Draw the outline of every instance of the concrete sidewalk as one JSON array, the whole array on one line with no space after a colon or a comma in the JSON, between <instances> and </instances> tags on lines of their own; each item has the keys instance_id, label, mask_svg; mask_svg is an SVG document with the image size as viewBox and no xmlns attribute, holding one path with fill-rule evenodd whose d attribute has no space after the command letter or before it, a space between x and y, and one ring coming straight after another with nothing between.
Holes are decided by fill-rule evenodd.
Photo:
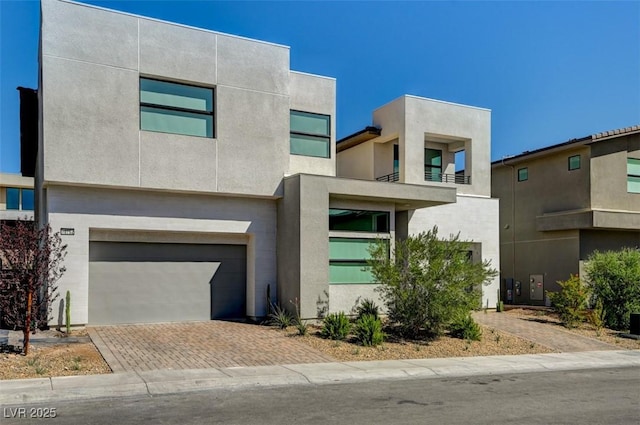
<instances>
[{"instance_id":1,"label":"concrete sidewalk","mask_svg":"<svg viewBox=\"0 0 640 425\"><path fill-rule=\"evenodd\" d=\"M309 385L394 379L436 378L456 376L492 375L559 370L575 370L597 368L630 367L640 368L640 350L611 351L607 350L572 353L558 353L531 355L399 360L363 362L341 362L263 366L176 370L157 370L99 375L58 377L0 381L0 403L4 406L94 398L106 398L132 396L154 396L193 391L218 390L229 390L247 387L269 387L291 385ZM636 368L633 373L640 373Z\"/></svg>"}]
</instances>

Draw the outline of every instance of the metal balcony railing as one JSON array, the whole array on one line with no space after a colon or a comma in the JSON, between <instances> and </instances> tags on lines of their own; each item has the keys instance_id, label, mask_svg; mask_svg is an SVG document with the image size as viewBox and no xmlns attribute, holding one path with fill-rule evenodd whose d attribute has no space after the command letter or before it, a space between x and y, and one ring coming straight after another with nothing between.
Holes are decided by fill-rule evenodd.
<instances>
[{"instance_id":1,"label":"metal balcony railing","mask_svg":"<svg viewBox=\"0 0 640 425\"><path fill-rule=\"evenodd\" d=\"M434 172L429 172L425 171L425 181L441 182L445 183L464 184L470 184L470 176L462 174L445 174ZM397 182L399 179L399 172L395 172L390 174L384 175L376 178L377 181L392 182Z\"/></svg>"},{"instance_id":2,"label":"metal balcony railing","mask_svg":"<svg viewBox=\"0 0 640 425\"><path fill-rule=\"evenodd\" d=\"M431 181L447 183L464 184L470 184L470 176L465 175L461 173L459 174L446 174L435 172L425 171L425 181Z\"/></svg>"},{"instance_id":3,"label":"metal balcony railing","mask_svg":"<svg viewBox=\"0 0 640 425\"><path fill-rule=\"evenodd\" d=\"M399 172L395 172L393 173L381 176L376 178L377 181L394 182L398 181L399 179Z\"/></svg>"}]
</instances>

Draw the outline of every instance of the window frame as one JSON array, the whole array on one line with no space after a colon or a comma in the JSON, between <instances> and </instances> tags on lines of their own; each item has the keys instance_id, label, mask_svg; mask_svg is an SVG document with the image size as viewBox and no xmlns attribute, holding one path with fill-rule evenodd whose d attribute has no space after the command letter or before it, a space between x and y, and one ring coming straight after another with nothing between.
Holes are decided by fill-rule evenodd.
<instances>
[{"instance_id":1,"label":"window frame","mask_svg":"<svg viewBox=\"0 0 640 425\"><path fill-rule=\"evenodd\" d=\"M631 191L629 185L631 179L636 179L640 180L640 174L632 174L630 169L631 161L635 161L639 164L635 164L639 166L640 166L640 158L633 158L627 157L627 193L640 194L640 190L636 191Z\"/></svg>"},{"instance_id":2,"label":"window frame","mask_svg":"<svg viewBox=\"0 0 640 425\"><path fill-rule=\"evenodd\" d=\"M579 154L575 155L573 155L568 157L568 171L572 171L577 170L581 168L581 155ZM573 167L572 169L572 162L571 162L573 158L577 158L577 167Z\"/></svg>"},{"instance_id":3,"label":"window frame","mask_svg":"<svg viewBox=\"0 0 640 425\"><path fill-rule=\"evenodd\" d=\"M425 181L441 182L443 178L443 153L442 149L440 149L425 147L424 150L424 167ZM439 152L440 166L437 165L427 164L427 151L435 152ZM427 172L432 177L427 180ZM434 170L439 170L438 174L434 174Z\"/></svg>"},{"instance_id":4,"label":"window frame","mask_svg":"<svg viewBox=\"0 0 640 425\"><path fill-rule=\"evenodd\" d=\"M528 167L522 167L524 168L519 168L517 171L517 181L520 182L528 181ZM523 179L521 173L523 170L526 174Z\"/></svg>"},{"instance_id":5,"label":"window frame","mask_svg":"<svg viewBox=\"0 0 640 425\"><path fill-rule=\"evenodd\" d=\"M300 110L290 109L289 113L290 123L290 145L289 154L292 155L312 157L316 158L331 159L331 127L332 129L331 115ZM294 113L303 114L312 116L327 117L327 134L312 133L294 130L291 127L291 115ZM316 139L320 139L327 142L326 156L312 155L292 152L291 145L291 140L293 135Z\"/></svg>"},{"instance_id":6,"label":"window frame","mask_svg":"<svg viewBox=\"0 0 640 425\"><path fill-rule=\"evenodd\" d=\"M329 208L328 223L330 232L353 232L373 234L389 234L391 227L391 212L387 211L350 209L351 208ZM372 227L376 227L372 230L346 229L336 229L331 227L331 210L336 211L348 211L357 214L370 216ZM380 217L384 217L385 221L384 226L386 230L380 230L378 227Z\"/></svg>"},{"instance_id":7,"label":"window frame","mask_svg":"<svg viewBox=\"0 0 640 425\"><path fill-rule=\"evenodd\" d=\"M354 282L332 281L331 274L331 266L343 265L355 267L360 267L360 272L366 271L370 274L371 267L369 264L370 258L333 258L330 251L329 256L329 285L377 285L380 283L373 280L373 275L371 274L371 280L367 282ZM331 242L340 240L345 241L367 241L369 245L374 244L380 239L374 238L344 236L329 236L329 245L331 248ZM384 237L382 240L386 241L388 252L389 252L391 240Z\"/></svg>"},{"instance_id":8,"label":"window frame","mask_svg":"<svg viewBox=\"0 0 640 425\"><path fill-rule=\"evenodd\" d=\"M209 139L216 139L216 133L215 111L216 105L216 90L212 87L193 84L189 83L177 82L154 77L139 76L139 88L138 92L139 98L139 126L141 131L147 131L168 134L174 134L191 137L199 137ZM190 87L205 90L211 91L211 111L206 111L188 108L157 104L156 103L142 102L141 97L143 80L148 80L170 85ZM147 129L142 129L142 107L152 109L192 114L206 117L211 116L211 136L203 136L174 132L163 131Z\"/></svg>"}]
</instances>

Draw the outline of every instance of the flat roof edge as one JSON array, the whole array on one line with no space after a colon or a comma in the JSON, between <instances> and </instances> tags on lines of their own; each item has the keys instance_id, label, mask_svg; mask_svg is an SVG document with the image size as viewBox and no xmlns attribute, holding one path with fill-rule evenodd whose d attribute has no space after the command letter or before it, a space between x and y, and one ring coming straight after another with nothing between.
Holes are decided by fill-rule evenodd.
<instances>
[{"instance_id":1,"label":"flat roof edge","mask_svg":"<svg viewBox=\"0 0 640 425\"><path fill-rule=\"evenodd\" d=\"M176 26L205 32L239 39L263 44L290 50L290 46L280 44L252 38L226 33L205 28L197 27L170 21L136 14L117 10L95 5L69 0L55 0L57 1L99 10L107 12L115 13L139 19L143 19L164 24Z\"/></svg>"}]
</instances>

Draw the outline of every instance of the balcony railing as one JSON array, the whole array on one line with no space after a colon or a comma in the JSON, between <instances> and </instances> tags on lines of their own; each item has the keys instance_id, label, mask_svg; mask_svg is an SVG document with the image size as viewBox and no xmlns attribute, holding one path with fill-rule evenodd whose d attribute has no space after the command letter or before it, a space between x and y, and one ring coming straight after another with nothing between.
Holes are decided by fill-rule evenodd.
<instances>
[{"instance_id":1,"label":"balcony railing","mask_svg":"<svg viewBox=\"0 0 640 425\"><path fill-rule=\"evenodd\" d=\"M393 173L381 176L376 178L377 181L394 182L398 181L399 179L399 172L395 172Z\"/></svg>"},{"instance_id":2,"label":"balcony railing","mask_svg":"<svg viewBox=\"0 0 640 425\"><path fill-rule=\"evenodd\" d=\"M436 172L425 171L425 181L431 181L447 183L464 184L470 184L470 176L462 174L444 174Z\"/></svg>"},{"instance_id":3,"label":"balcony railing","mask_svg":"<svg viewBox=\"0 0 640 425\"><path fill-rule=\"evenodd\" d=\"M425 181L441 182L445 183L466 184L470 184L470 176L462 174L446 174L430 172L425 172ZM399 180L399 172L395 172L390 174L384 175L376 178L377 181L391 182L395 182Z\"/></svg>"}]
</instances>

